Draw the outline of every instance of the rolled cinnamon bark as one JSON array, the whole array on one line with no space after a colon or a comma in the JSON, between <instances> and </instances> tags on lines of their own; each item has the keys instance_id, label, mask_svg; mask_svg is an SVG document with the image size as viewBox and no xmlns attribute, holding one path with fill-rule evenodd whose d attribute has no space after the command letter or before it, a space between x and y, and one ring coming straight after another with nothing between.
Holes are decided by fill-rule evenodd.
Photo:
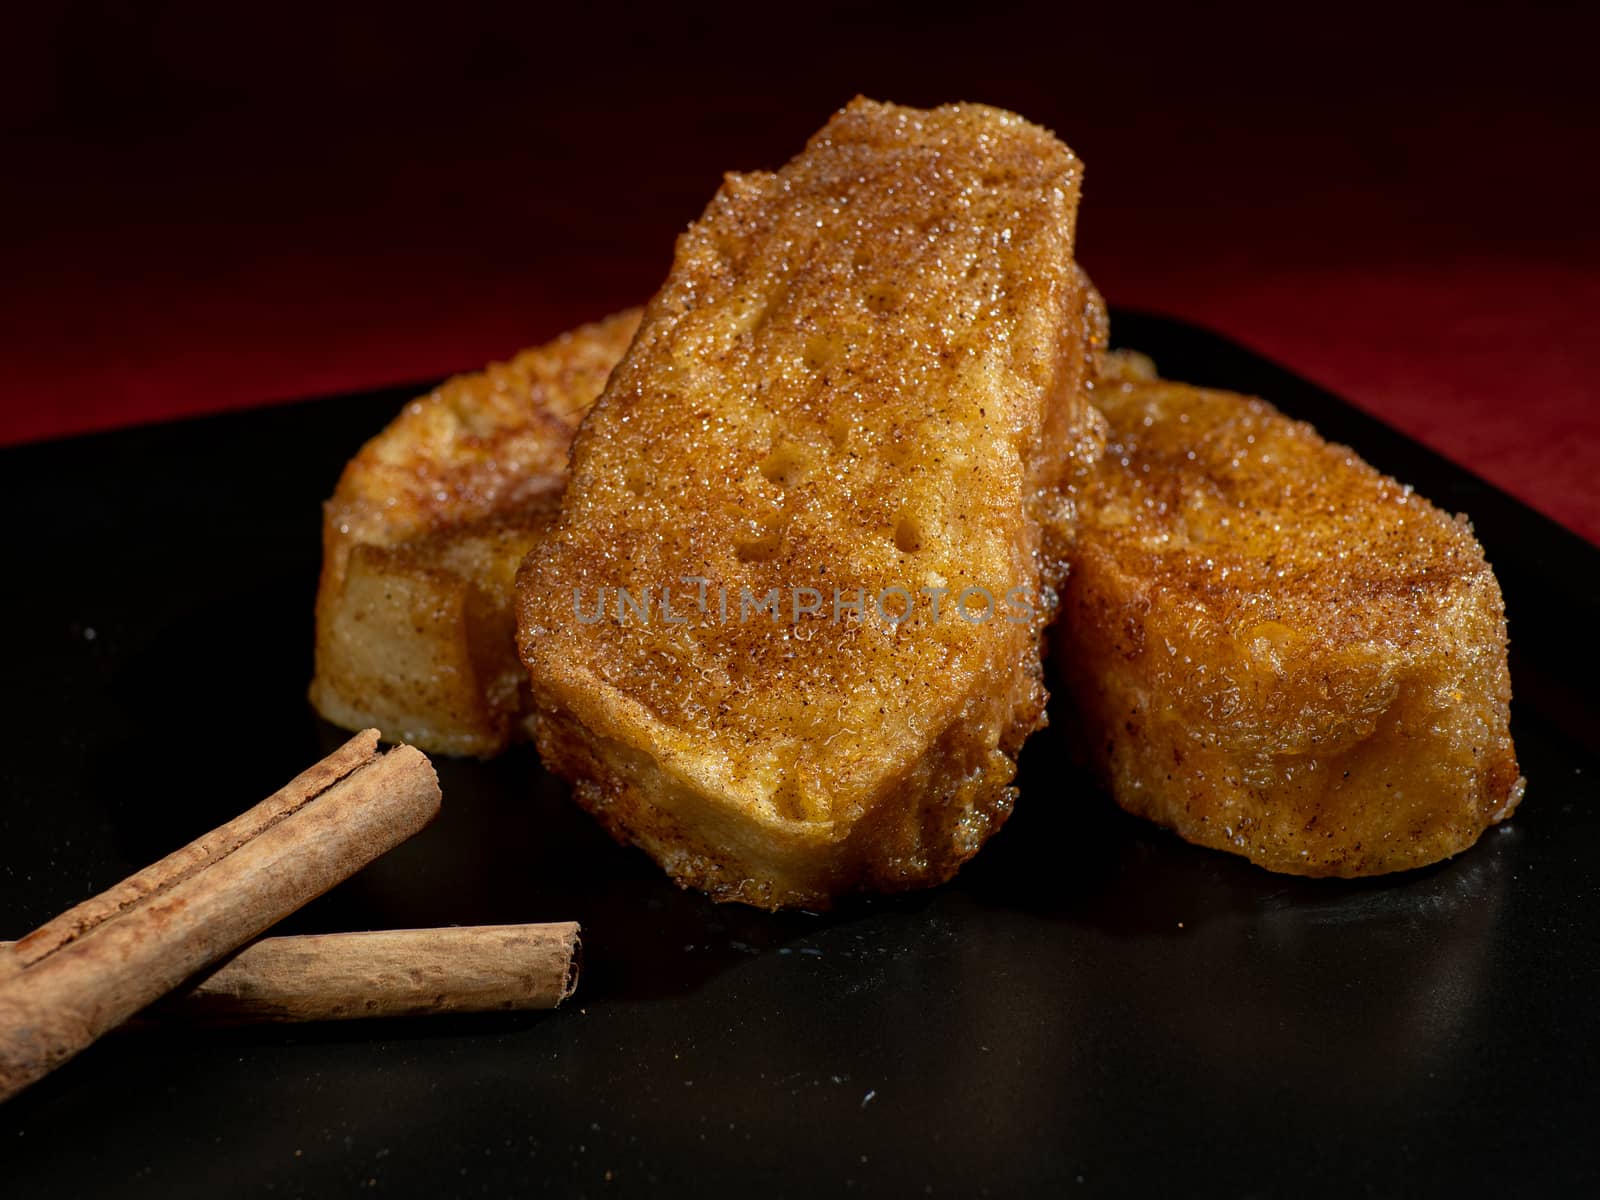
<instances>
[{"instance_id":1,"label":"rolled cinnamon bark","mask_svg":"<svg viewBox=\"0 0 1600 1200\"><path fill-rule=\"evenodd\" d=\"M376 730L367 730L241 816L41 927L0 955L0 1100L6 1099L85 1048L98 1037L421 829L439 812L440 796L436 776L424 754L406 745L378 755Z\"/></svg>"},{"instance_id":2,"label":"rolled cinnamon bark","mask_svg":"<svg viewBox=\"0 0 1600 1200\"><path fill-rule=\"evenodd\" d=\"M201 978L191 989L176 991L150 1011L150 1015L225 1021L307 1021L553 1008L573 993L578 974L579 926L571 922L343 933L263 938Z\"/></svg>"},{"instance_id":3,"label":"rolled cinnamon bark","mask_svg":"<svg viewBox=\"0 0 1600 1200\"><path fill-rule=\"evenodd\" d=\"M575 991L580 966L580 926L574 922L437 928L261 938L161 999L140 1017L225 1022L290 1022L555 1008ZM0 953L9 952L15 943L0 942Z\"/></svg>"}]
</instances>

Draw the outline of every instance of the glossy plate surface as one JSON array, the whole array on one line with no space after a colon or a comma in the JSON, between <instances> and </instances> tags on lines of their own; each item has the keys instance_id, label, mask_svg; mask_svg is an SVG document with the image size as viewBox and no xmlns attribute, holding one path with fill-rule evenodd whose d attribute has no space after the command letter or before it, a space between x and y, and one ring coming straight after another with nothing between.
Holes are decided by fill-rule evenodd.
<instances>
[{"instance_id":1,"label":"glossy plate surface","mask_svg":"<svg viewBox=\"0 0 1600 1200\"><path fill-rule=\"evenodd\" d=\"M1452 510L1470 512L1505 589L1514 643L1514 730L1529 791L1515 821L1451 863L1399 877L1348 884L1279 878L1126 817L1075 775L1050 730L1029 743L1016 816L955 883L927 894L857 903L826 917L763 914L678 892L641 854L614 846L524 750L492 763L442 761L445 813L436 825L280 927L280 932L568 919L584 923L587 966L578 997L556 1014L307 1027L119 1032L0 1110L0 1191L5 1195L478 1195L543 1188L563 1194L952 1195L1170 1190L1179 1194L1529 1191L1594 1181L1600 916L1596 673L1600 551L1322 391L1204 330L1132 313L1116 319L1117 341L1150 352L1167 376L1264 395ZM343 739L306 707L319 511L343 461L413 393L402 389L0 451L0 492L9 515L6 684L0 704L0 936L15 937L250 805Z\"/></svg>"}]
</instances>

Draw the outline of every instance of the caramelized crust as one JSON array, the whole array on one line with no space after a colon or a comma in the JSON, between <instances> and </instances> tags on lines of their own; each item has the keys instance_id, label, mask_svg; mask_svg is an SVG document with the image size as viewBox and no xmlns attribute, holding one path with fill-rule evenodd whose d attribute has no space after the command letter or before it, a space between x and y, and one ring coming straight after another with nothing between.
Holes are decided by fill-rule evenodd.
<instances>
[{"instance_id":1,"label":"caramelized crust","mask_svg":"<svg viewBox=\"0 0 1600 1200\"><path fill-rule=\"evenodd\" d=\"M1360 876L1420 866L1462 851L1515 808L1523 790L1508 729L1509 681L1503 606L1497 582L1465 519L1448 517L1411 491L1259 400L1155 380L1146 360L1112 357L1093 398L1111 425L1107 453L1082 486L1080 529L1054 641L1088 751L1119 803L1199 844L1238 853L1271 870L1303 875Z\"/></svg>"},{"instance_id":2,"label":"caramelized crust","mask_svg":"<svg viewBox=\"0 0 1600 1200\"><path fill-rule=\"evenodd\" d=\"M957 105L927 112L855 100L777 174L729 175L703 217L680 238L672 271L573 447L571 480L554 534L531 554L520 579L520 648L534 682L540 752L615 835L646 848L681 883L761 906L822 905L845 890L917 887L948 878L1008 815L1016 750L1044 717L1038 642L1072 521L1063 485L1076 456L1093 452L1093 425L1081 393L1089 328L1086 290L1070 259L1080 166L1052 135L998 109ZM959 592L982 587L996 599L991 620L966 621L952 611ZM883 588L911 594L910 618L893 624L875 609ZM739 617L741 592L762 600L776 590L780 611ZM817 589L821 614L794 614L799 588ZM862 588L865 612L833 611L834 588L847 600ZM938 621L922 588L948 588ZM1027 594L1027 612L1004 604L1011 588ZM898 618L906 605L891 594L883 611Z\"/></svg>"},{"instance_id":3,"label":"caramelized crust","mask_svg":"<svg viewBox=\"0 0 1600 1200\"><path fill-rule=\"evenodd\" d=\"M433 753L490 755L521 734L526 705L525 674L515 652L512 594L516 567L555 515L572 435L638 326L639 310L630 310L564 335L481 372L459 376L410 404L348 464L323 514L324 561L316 607L315 673L309 696L322 716L349 729L377 726L388 740L409 742Z\"/></svg>"}]
</instances>

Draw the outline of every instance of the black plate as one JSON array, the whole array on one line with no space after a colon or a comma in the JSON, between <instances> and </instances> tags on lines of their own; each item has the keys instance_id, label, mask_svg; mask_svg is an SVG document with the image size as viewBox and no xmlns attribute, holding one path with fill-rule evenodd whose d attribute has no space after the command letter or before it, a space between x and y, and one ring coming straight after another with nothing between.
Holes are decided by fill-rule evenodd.
<instances>
[{"instance_id":1,"label":"black plate","mask_svg":"<svg viewBox=\"0 0 1600 1200\"><path fill-rule=\"evenodd\" d=\"M1164 319L1123 315L1118 339L1152 353L1167 375L1264 394L1452 509L1470 511L1504 585L1514 635L1515 735L1530 790L1514 822L1446 865L1374 882L1316 882L1273 876L1124 816L1070 773L1049 731L1029 743L1016 816L952 886L904 898L858 902L831 916L766 915L676 891L641 854L612 845L524 750L493 763L443 762L445 813L435 826L285 924L295 931L577 918L586 926L587 968L579 996L562 1012L495 1018L113 1035L0 1110L0 1193L26 1195L235 1193L476 1195L540 1186L563 1193L988 1195L1033 1191L1322 1192L1525 1191L1595 1178L1597 962L1596 666L1600 551L1334 398L1214 335ZM343 738L306 707L319 511L343 461L409 394L387 391L4 451L2 490L11 517L0 861L0 934L15 936L251 804Z\"/></svg>"}]
</instances>

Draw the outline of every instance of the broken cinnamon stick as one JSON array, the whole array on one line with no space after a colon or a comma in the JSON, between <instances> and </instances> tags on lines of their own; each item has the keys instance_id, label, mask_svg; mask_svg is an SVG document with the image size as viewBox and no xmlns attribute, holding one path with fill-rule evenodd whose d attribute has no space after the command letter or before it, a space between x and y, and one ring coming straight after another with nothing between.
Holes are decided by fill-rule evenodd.
<instances>
[{"instance_id":1,"label":"broken cinnamon stick","mask_svg":"<svg viewBox=\"0 0 1600 1200\"><path fill-rule=\"evenodd\" d=\"M437 814L441 802L436 776L423 753L404 745L379 755L376 730L367 730L241 816L49 922L0 954L0 1098L10 1097L92 1043L98 1037L421 829Z\"/></svg>"}]
</instances>

